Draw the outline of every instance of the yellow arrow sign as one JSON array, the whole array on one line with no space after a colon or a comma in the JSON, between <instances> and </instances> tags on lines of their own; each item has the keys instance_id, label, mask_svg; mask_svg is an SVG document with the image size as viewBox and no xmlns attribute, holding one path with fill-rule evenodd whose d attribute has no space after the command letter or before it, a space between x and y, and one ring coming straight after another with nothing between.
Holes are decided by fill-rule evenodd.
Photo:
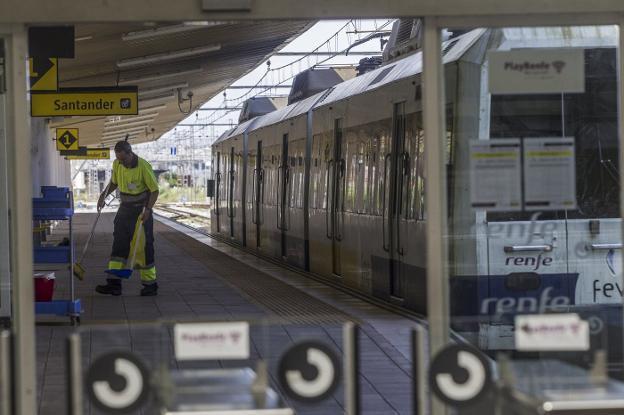
<instances>
[{"instance_id":1,"label":"yellow arrow sign","mask_svg":"<svg viewBox=\"0 0 624 415\"><path fill-rule=\"evenodd\" d=\"M93 160L106 159L110 159L110 149L98 149L88 148L86 150L86 154L82 155L71 156L67 156L66 159L71 160Z\"/></svg>"},{"instance_id":2,"label":"yellow arrow sign","mask_svg":"<svg viewBox=\"0 0 624 415\"><path fill-rule=\"evenodd\" d=\"M138 95L136 86L130 88L101 89L95 88L63 89L58 92L43 92L31 94L31 117L77 116L118 115L138 115Z\"/></svg>"},{"instance_id":3,"label":"yellow arrow sign","mask_svg":"<svg viewBox=\"0 0 624 415\"><path fill-rule=\"evenodd\" d=\"M56 128L56 147L58 151L65 150L79 150L79 129Z\"/></svg>"},{"instance_id":4,"label":"yellow arrow sign","mask_svg":"<svg viewBox=\"0 0 624 415\"><path fill-rule=\"evenodd\" d=\"M29 60L29 65L30 87L31 91L56 91L58 88L58 68L57 64L58 62L57 58L47 58L31 57Z\"/></svg>"}]
</instances>

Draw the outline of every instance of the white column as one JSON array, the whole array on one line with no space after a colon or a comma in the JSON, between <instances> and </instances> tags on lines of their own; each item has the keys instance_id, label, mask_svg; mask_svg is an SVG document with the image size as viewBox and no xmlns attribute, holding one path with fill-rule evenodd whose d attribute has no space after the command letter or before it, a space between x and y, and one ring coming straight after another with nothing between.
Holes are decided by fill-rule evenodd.
<instances>
[{"instance_id":1,"label":"white column","mask_svg":"<svg viewBox=\"0 0 624 415\"><path fill-rule=\"evenodd\" d=\"M422 79L423 101L423 115L425 139L425 181L427 269L427 312L429 324L430 357L434 355L447 344L449 336L449 322L448 275L446 263L448 257L445 238L447 227L445 149L444 75L441 52L441 33L435 17L425 17L423 36L423 70ZM445 407L438 399L432 398L431 410L433 415L445 414Z\"/></svg>"},{"instance_id":2,"label":"white column","mask_svg":"<svg viewBox=\"0 0 624 415\"><path fill-rule=\"evenodd\" d=\"M427 266L427 285L428 301L427 311L430 322L430 339L431 353L435 353L447 344L449 331L448 278L446 266L447 256L447 249L444 237L447 231L447 204L445 168L445 123L443 69L441 54L441 34L435 18L426 17L424 21L423 46L423 113L424 117L426 178L425 179L426 200Z\"/></svg>"},{"instance_id":3,"label":"white column","mask_svg":"<svg viewBox=\"0 0 624 415\"><path fill-rule=\"evenodd\" d=\"M9 75L7 79L8 95L7 115L9 138L7 145L8 159L8 179L11 237L10 236L13 291L12 295L14 316L14 363L16 368L14 383L16 415L31 415L36 413L35 350L32 239L32 192L31 165L29 161L31 156L31 141L27 95L27 31L24 25L12 25L13 33L8 46L8 69Z\"/></svg>"}]
</instances>

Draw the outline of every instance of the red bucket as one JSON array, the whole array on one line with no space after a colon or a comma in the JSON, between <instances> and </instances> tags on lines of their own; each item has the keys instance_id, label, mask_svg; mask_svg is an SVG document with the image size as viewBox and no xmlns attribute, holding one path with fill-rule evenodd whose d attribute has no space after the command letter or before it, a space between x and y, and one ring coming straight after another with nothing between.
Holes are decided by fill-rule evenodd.
<instances>
[{"instance_id":1,"label":"red bucket","mask_svg":"<svg viewBox=\"0 0 624 415\"><path fill-rule=\"evenodd\" d=\"M34 281L35 301L40 302L44 302L51 301L54 293L54 288L55 276L53 272L47 273L38 273L34 275Z\"/></svg>"}]
</instances>

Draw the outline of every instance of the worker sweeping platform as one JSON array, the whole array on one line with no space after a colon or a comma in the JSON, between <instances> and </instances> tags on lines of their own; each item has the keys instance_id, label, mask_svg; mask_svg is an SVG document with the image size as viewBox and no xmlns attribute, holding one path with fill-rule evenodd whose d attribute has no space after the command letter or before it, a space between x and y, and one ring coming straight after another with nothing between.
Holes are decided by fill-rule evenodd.
<instances>
[{"instance_id":1,"label":"worker sweeping platform","mask_svg":"<svg viewBox=\"0 0 624 415\"><path fill-rule=\"evenodd\" d=\"M145 160L133 153L131 145L126 139L115 144L116 159L113 163L112 176L109 184L99 198L97 207L99 212L105 205L106 196L119 188L121 203L114 220L114 238L110 260L108 266L106 284L95 286L98 293L117 296L122 294L122 278L128 278L132 273L132 269L139 269L142 285L141 296L152 296L157 295L158 288L154 258L152 209L159 195L158 184L151 165Z\"/></svg>"}]
</instances>

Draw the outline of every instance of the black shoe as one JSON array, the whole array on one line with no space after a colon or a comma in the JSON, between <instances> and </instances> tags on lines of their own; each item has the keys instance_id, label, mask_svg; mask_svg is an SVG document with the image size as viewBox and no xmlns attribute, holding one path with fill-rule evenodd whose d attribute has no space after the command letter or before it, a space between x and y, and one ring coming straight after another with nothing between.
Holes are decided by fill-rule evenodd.
<instances>
[{"instance_id":1,"label":"black shoe","mask_svg":"<svg viewBox=\"0 0 624 415\"><path fill-rule=\"evenodd\" d=\"M150 284L143 284L143 288L141 289L140 294L142 296L156 296L158 292L158 285L157 283L154 283Z\"/></svg>"},{"instance_id":2,"label":"black shoe","mask_svg":"<svg viewBox=\"0 0 624 415\"><path fill-rule=\"evenodd\" d=\"M104 285L97 285L95 289L98 293L102 294L106 294L116 296L120 296L122 293L122 283L120 279L106 279L107 283Z\"/></svg>"}]
</instances>

